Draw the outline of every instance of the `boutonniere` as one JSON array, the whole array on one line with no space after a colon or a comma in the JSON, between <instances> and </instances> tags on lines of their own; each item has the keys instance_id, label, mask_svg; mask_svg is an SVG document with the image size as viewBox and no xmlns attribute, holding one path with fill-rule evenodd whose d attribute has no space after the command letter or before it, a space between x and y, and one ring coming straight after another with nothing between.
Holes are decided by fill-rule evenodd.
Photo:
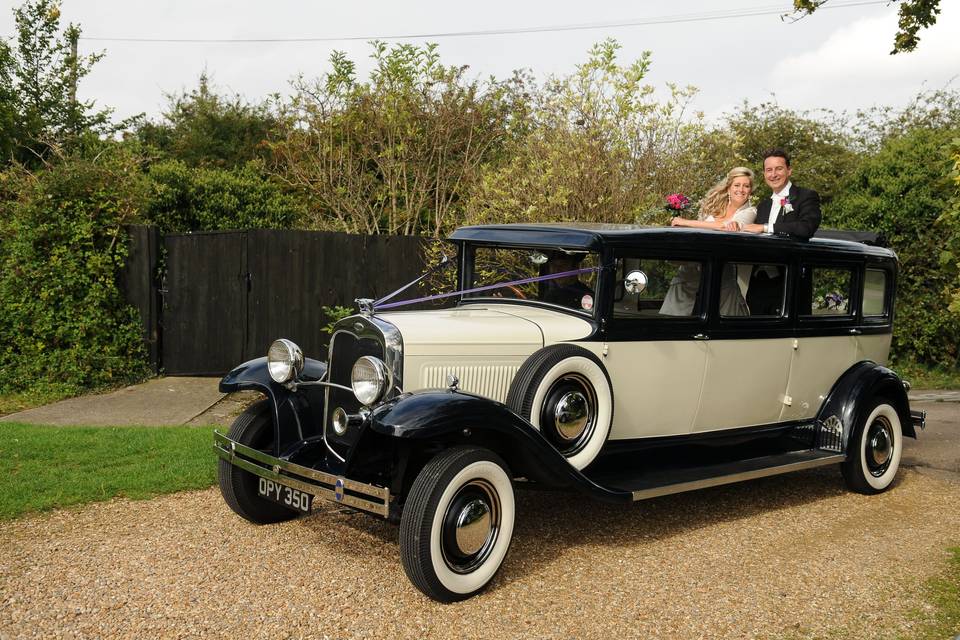
<instances>
[{"instance_id":1,"label":"boutonniere","mask_svg":"<svg viewBox=\"0 0 960 640\"><path fill-rule=\"evenodd\" d=\"M789 213L793 211L793 207L788 198L780 198L780 206L784 213Z\"/></svg>"}]
</instances>

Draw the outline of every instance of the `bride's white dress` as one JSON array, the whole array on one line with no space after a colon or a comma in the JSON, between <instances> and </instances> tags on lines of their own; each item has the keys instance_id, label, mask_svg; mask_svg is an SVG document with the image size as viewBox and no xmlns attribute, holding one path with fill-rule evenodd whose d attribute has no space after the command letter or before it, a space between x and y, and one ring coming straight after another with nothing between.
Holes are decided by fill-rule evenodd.
<instances>
[{"instance_id":1,"label":"bride's white dress","mask_svg":"<svg viewBox=\"0 0 960 640\"><path fill-rule=\"evenodd\" d=\"M678 270L671 282L660 311L661 315L680 316L692 316L701 280L701 269L699 263L684 263ZM720 313L722 317L739 316L749 316L750 312L737 281L737 269L735 263L725 263L721 274ZM733 219L744 224L751 224L756 216L756 208L745 205L734 214ZM704 221L711 222L715 220L713 216L707 216Z\"/></svg>"}]
</instances>

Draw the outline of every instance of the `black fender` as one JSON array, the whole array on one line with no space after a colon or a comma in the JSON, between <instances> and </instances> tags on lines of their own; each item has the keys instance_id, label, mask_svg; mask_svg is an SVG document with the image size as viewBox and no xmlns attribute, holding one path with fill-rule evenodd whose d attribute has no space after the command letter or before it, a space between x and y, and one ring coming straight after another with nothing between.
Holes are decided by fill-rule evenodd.
<instances>
[{"instance_id":1,"label":"black fender","mask_svg":"<svg viewBox=\"0 0 960 640\"><path fill-rule=\"evenodd\" d=\"M264 394L272 406L276 448L273 454L280 457L292 446L311 436L322 435L325 394L325 387L319 386L291 387L275 382L269 375L266 357L261 357L241 364L223 377L219 385L219 390L224 393L246 390L253 390ZM296 381L313 382L320 380L326 375L327 366L325 362L305 358L303 371Z\"/></svg>"},{"instance_id":2,"label":"black fender","mask_svg":"<svg viewBox=\"0 0 960 640\"><path fill-rule=\"evenodd\" d=\"M369 429L380 435L424 446L433 443L445 447L466 444L486 447L494 451L506 461L514 477L522 477L552 487L577 489L597 499L609 502L631 502L631 492L611 490L596 484L572 466L540 433L533 425L501 403L466 392L450 390L427 390L402 395L375 408L370 415Z\"/></svg>"},{"instance_id":3,"label":"black fender","mask_svg":"<svg viewBox=\"0 0 960 640\"><path fill-rule=\"evenodd\" d=\"M899 376L888 368L871 361L863 361L854 365L842 374L834 385L823 404L817 416L818 423L833 415L839 417L843 426L843 441L844 451L848 450L848 444L853 430L861 419L865 419L864 412L868 401L877 396L881 396L889 400L900 418L903 435L916 438L917 435L911 418L907 393Z\"/></svg>"}]
</instances>

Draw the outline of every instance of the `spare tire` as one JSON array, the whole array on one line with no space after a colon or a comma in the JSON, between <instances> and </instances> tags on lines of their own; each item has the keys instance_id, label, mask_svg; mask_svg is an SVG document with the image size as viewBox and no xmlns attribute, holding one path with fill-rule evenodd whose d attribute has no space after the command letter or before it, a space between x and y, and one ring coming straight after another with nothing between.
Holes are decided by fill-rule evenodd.
<instances>
[{"instance_id":1,"label":"spare tire","mask_svg":"<svg viewBox=\"0 0 960 640\"><path fill-rule=\"evenodd\" d=\"M546 439L577 469L583 469L593 461L602 448L609 434L613 418L613 394L609 376L598 357L582 347L568 344L559 344L546 347L533 354L520 368L511 385L506 403L512 410L538 428Z\"/></svg>"}]
</instances>

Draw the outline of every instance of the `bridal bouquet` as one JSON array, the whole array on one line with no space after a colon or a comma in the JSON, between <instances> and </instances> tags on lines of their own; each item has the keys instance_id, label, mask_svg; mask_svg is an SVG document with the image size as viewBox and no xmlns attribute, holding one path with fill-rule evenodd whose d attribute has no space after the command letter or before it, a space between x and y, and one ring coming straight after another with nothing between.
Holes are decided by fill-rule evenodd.
<instances>
[{"instance_id":1,"label":"bridal bouquet","mask_svg":"<svg viewBox=\"0 0 960 640\"><path fill-rule=\"evenodd\" d=\"M667 196L666 199L665 209L675 216L679 215L691 206L691 202L689 198L682 193L674 193Z\"/></svg>"}]
</instances>

